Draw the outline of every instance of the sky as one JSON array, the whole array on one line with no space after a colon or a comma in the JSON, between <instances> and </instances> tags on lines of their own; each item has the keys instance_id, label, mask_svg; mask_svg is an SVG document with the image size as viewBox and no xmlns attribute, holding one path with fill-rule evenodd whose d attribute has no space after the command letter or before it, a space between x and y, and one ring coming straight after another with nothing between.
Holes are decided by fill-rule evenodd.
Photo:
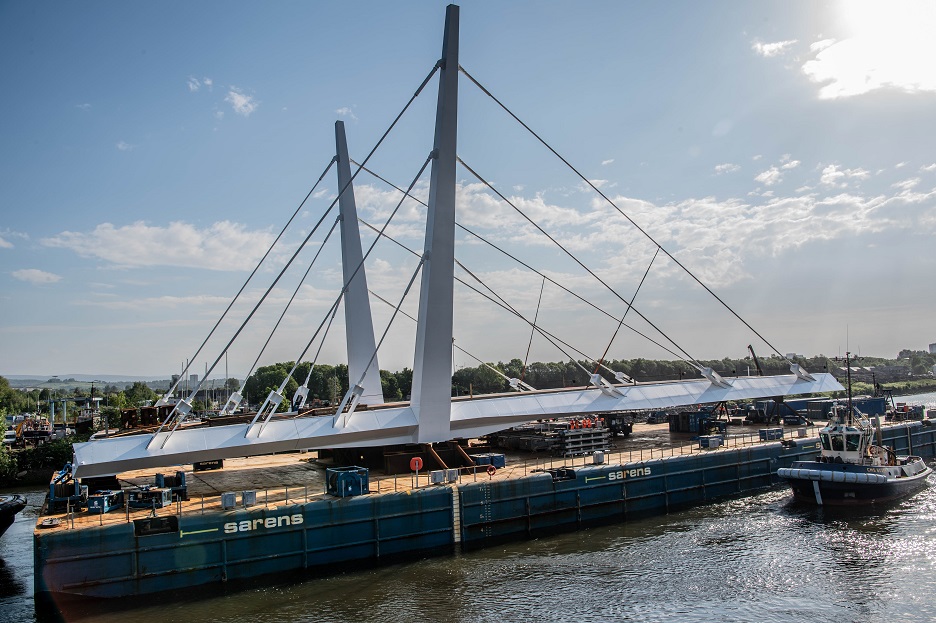
<instances>
[{"instance_id":1,"label":"sky","mask_svg":"<svg viewBox=\"0 0 936 623\"><path fill-rule=\"evenodd\" d=\"M934 343L936 196L936 6L932 2L538 2L470 0L461 4L460 65L576 170L568 167L462 74L459 83L459 158L457 222L608 312L604 315L470 234L458 232L456 274L479 290L475 276L517 311L576 349L556 346L470 288L456 283L455 336L455 368L487 361L559 361L574 357L701 359L779 353L842 355L846 350L885 358ZM352 158L361 163L378 143L367 168L420 197L428 196L428 171L415 179L432 148L437 79L433 78L383 142L381 138L440 58L445 2L234 2L0 2L0 282L0 374L168 376L192 361L192 372L242 377L254 366L315 356L320 343L313 338L341 288L336 239L326 239L338 185L333 167L316 187L335 152L334 122L344 121ZM381 369L412 367L414 322L392 308L416 315L418 286L402 297L418 263L415 256L385 239L369 254L366 266ZM360 217L379 229L400 201L400 193L364 171L354 181ZM397 242L421 252L426 209L406 200L387 227ZM341 314L321 345L320 364L345 362ZM295 210L299 213L204 347L198 348ZM224 355L226 345L307 235L310 240ZM676 259L726 303L713 298L668 256ZM294 291L297 295L261 355L261 349ZM633 297L625 323L655 341L616 325ZM374 239L364 228L365 250Z\"/></svg>"}]
</instances>

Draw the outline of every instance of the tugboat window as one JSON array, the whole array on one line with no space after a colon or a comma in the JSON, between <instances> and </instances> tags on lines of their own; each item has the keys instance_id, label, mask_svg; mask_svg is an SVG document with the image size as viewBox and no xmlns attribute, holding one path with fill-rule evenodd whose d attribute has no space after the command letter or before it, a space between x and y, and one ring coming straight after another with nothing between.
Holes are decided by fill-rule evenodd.
<instances>
[{"instance_id":1,"label":"tugboat window","mask_svg":"<svg viewBox=\"0 0 936 623\"><path fill-rule=\"evenodd\" d=\"M821 443L824 450L831 450L830 440L828 434L822 433L824 434L820 434Z\"/></svg>"},{"instance_id":2,"label":"tugboat window","mask_svg":"<svg viewBox=\"0 0 936 623\"><path fill-rule=\"evenodd\" d=\"M832 450L838 451L842 451L844 448L843 439L843 435L839 434L831 435L831 440Z\"/></svg>"},{"instance_id":3,"label":"tugboat window","mask_svg":"<svg viewBox=\"0 0 936 623\"><path fill-rule=\"evenodd\" d=\"M847 434L846 437L846 450L851 451L857 451L859 447L860 438L860 434Z\"/></svg>"}]
</instances>

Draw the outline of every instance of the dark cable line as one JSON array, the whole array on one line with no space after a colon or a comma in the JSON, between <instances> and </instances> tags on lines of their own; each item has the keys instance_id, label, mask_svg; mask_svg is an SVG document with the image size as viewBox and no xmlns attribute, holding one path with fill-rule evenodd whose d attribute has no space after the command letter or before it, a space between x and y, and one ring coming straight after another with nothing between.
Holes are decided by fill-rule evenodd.
<instances>
[{"instance_id":1,"label":"dark cable line","mask_svg":"<svg viewBox=\"0 0 936 623\"><path fill-rule=\"evenodd\" d=\"M688 275L720 303L733 315L775 352L780 357L789 360L784 355L745 320L730 306L658 242L617 205L542 138L482 85L460 65L459 70L485 94L495 101L501 108L531 134L609 204Z\"/></svg>"},{"instance_id":2,"label":"dark cable line","mask_svg":"<svg viewBox=\"0 0 936 623\"><path fill-rule=\"evenodd\" d=\"M301 251L335 205L343 192L351 185L361 170L361 166L354 173L318 221L313 229L306 237L248 316L211 366L206 376L215 368L223 355L235 340L273 288ZM441 61L437 61L425 78L362 162L362 166L366 164L381 145L399 121L422 91L439 68ZM157 431L153 439L169 421L176 412L179 405L178 401ZM204 381L203 379L189 397L196 395ZM185 415L177 420L174 431L185 417Z\"/></svg>"},{"instance_id":3,"label":"dark cable line","mask_svg":"<svg viewBox=\"0 0 936 623\"><path fill-rule=\"evenodd\" d=\"M543 278L573 297L611 319L618 322L623 320L598 306L581 295L575 292L499 246L488 240L484 237L456 221L456 227L473 236L517 263L521 266ZM632 326L622 322L622 326L687 364L692 365L686 358ZM366 172L400 192L406 194L405 190L397 186L366 167L362 167ZM388 235L388 239L419 258L419 254ZM427 208L426 203L412 195L408 195L412 199ZM362 224L371 229L377 231L375 227L362 219L359 219Z\"/></svg>"},{"instance_id":4,"label":"dark cable line","mask_svg":"<svg viewBox=\"0 0 936 623\"><path fill-rule=\"evenodd\" d=\"M567 255L584 270L613 294L630 309L634 309L635 313L652 327L695 364L698 369L702 369L701 364L664 332L638 310L634 308L612 287L603 280L563 245L553 237L509 200L489 182L475 171L460 158L457 158L459 162L473 175L499 197L503 201L512 208Z\"/></svg>"},{"instance_id":5,"label":"dark cable line","mask_svg":"<svg viewBox=\"0 0 936 623\"><path fill-rule=\"evenodd\" d=\"M618 326L615 330L601 358L599 359L593 374L597 373L599 368L611 347L623 323L627 313L632 307L638 293L647 277L648 276L653 263L658 255L659 250L658 248L648 264L644 274L636 289L635 290L627 309L625 311Z\"/></svg>"}]
</instances>

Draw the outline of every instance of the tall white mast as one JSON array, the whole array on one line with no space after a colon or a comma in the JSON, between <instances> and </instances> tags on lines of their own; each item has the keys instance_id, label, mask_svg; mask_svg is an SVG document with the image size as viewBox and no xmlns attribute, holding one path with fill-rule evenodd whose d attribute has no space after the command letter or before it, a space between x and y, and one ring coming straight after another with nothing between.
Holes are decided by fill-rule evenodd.
<instances>
[{"instance_id":1,"label":"tall white mast","mask_svg":"<svg viewBox=\"0 0 936 623\"><path fill-rule=\"evenodd\" d=\"M452 360L456 153L457 126L459 6L449 5L446 10L445 28L441 60L434 144L434 159L432 163L424 255L423 260L411 399L411 406L418 420L417 441L422 442L437 442L451 439L451 364Z\"/></svg>"},{"instance_id":2,"label":"tall white mast","mask_svg":"<svg viewBox=\"0 0 936 623\"><path fill-rule=\"evenodd\" d=\"M359 400L365 404L384 404L384 399L379 372L372 318L365 272L363 265L363 256L345 132L343 121L336 121L335 127L339 197L340 225L343 273L347 289L344 298L349 377L350 384L358 384L364 389Z\"/></svg>"}]
</instances>

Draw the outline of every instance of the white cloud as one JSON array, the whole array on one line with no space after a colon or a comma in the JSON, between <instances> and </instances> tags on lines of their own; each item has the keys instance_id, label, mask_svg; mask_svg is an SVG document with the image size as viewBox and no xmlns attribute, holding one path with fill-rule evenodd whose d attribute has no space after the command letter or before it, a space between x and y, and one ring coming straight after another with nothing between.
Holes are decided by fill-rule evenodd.
<instances>
[{"instance_id":1,"label":"white cloud","mask_svg":"<svg viewBox=\"0 0 936 623\"><path fill-rule=\"evenodd\" d=\"M105 307L112 310L118 309L123 310L146 311L174 309L188 309L206 306L213 308L221 307L225 304L230 302L229 298L223 297L202 295L180 296L166 295L155 297L148 297L136 299L117 299L118 295L111 293L94 293L95 299L76 300L71 303L74 305L96 307Z\"/></svg>"},{"instance_id":2,"label":"white cloud","mask_svg":"<svg viewBox=\"0 0 936 623\"><path fill-rule=\"evenodd\" d=\"M354 121L357 121L358 119L350 107L341 107L334 112L341 117L345 117Z\"/></svg>"},{"instance_id":3,"label":"white cloud","mask_svg":"<svg viewBox=\"0 0 936 623\"><path fill-rule=\"evenodd\" d=\"M929 172L936 171L936 163L933 163L933 164L921 166L919 170Z\"/></svg>"},{"instance_id":4,"label":"white cloud","mask_svg":"<svg viewBox=\"0 0 936 623\"><path fill-rule=\"evenodd\" d=\"M620 207L669 251L705 273L702 279L714 286L723 286L748 278L744 267L757 258L775 257L812 243L854 238L859 235L884 233L930 235L936 234L936 221L929 206L936 198L936 190L925 193L912 193L902 189L897 194L872 196L845 192L826 197L815 194L775 198L770 191L750 200L731 199L720 201L710 197L658 205L622 197L612 198ZM601 229L580 244L584 247L601 248L611 245L622 250L635 247L642 242L642 237L619 217L601 219ZM623 253L607 261L624 271L633 260L633 255Z\"/></svg>"},{"instance_id":5,"label":"white cloud","mask_svg":"<svg viewBox=\"0 0 936 623\"><path fill-rule=\"evenodd\" d=\"M116 144L116 148L120 151L128 151L133 150L134 146L124 141L120 141Z\"/></svg>"},{"instance_id":6,"label":"white cloud","mask_svg":"<svg viewBox=\"0 0 936 623\"><path fill-rule=\"evenodd\" d=\"M267 231L247 231L243 225L226 221L218 222L203 230L184 222L174 222L165 227L149 225L140 221L129 225L118 227L104 222L88 233L67 231L41 241L44 246L69 249L81 256L99 259L120 267L137 266L175 266L223 271L248 269L253 267L272 242L273 236Z\"/></svg>"},{"instance_id":7,"label":"white cloud","mask_svg":"<svg viewBox=\"0 0 936 623\"><path fill-rule=\"evenodd\" d=\"M916 186L921 182L921 178L913 178L894 183L890 186L906 191L908 191Z\"/></svg>"},{"instance_id":8,"label":"white cloud","mask_svg":"<svg viewBox=\"0 0 936 623\"><path fill-rule=\"evenodd\" d=\"M201 85L200 81L196 78L190 76L187 81L187 86L190 92L196 92L200 89Z\"/></svg>"},{"instance_id":9,"label":"white cloud","mask_svg":"<svg viewBox=\"0 0 936 623\"><path fill-rule=\"evenodd\" d=\"M0 248L4 248L8 249L16 247L10 240L13 239L18 239L24 241L29 241L29 235L25 233L7 229L0 231Z\"/></svg>"},{"instance_id":10,"label":"white cloud","mask_svg":"<svg viewBox=\"0 0 936 623\"><path fill-rule=\"evenodd\" d=\"M87 103L81 103L83 104L79 104L76 106L78 109L86 111L91 109L92 108L91 104Z\"/></svg>"},{"instance_id":11,"label":"white cloud","mask_svg":"<svg viewBox=\"0 0 936 623\"><path fill-rule=\"evenodd\" d=\"M213 86L213 79L207 77L203 79L203 84L210 90L208 91L212 90Z\"/></svg>"},{"instance_id":12,"label":"white cloud","mask_svg":"<svg viewBox=\"0 0 936 623\"><path fill-rule=\"evenodd\" d=\"M782 170L790 170L797 167L801 164L799 160L792 160L785 163L780 167Z\"/></svg>"},{"instance_id":13,"label":"white cloud","mask_svg":"<svg viewBox=\"0 0 936 623\"><path fill-rule=\"evenodd\" d=\"M601 163L602 166L606 166L612 164L614 161L614 159L606 159L605 161L604 159Z\"/></svg>"},{"instance_id":14,"label":"white cloud","mask_svg":"<svg viewBox=\"0 0 936 623\"><path fill-rule=\"evenodd\" d=\"M226 102L230 103L235 113L248 118L259 106L259 102L256 102L252 96L246 94L240 89L232 85L229 91L225 98Z\"/></svg>"},{"instance_id":15,"label":"white cloud","mask_svg":"<svg viewBox=\"0 0 936 623\"><path fill-rule=\"evenodd\" d=\"M55 283L61 280L62 276L37 269L22 269L9 273L15 278L22 281L34 284L46 284Z\"/></svg>"},{"instance_id":16,"label":"white cloud","mask_svg":"<svg viewBox=\"0 0 936 623\"><path fill-rule=\"evenodd\" d=\"M901 163L897 163L894 168L896 169L900 169L906 166L907 164L907 162L899 162Z\"/></svg>"},{"instance_id":17,"label":"white cloud","mask_svg":"<svg viewBox=\"0 0 936 623\"><path fill-rule=\"evenodd\" d=\"M769 43L756 42L752 43L752 49L762 56L767 58L779 55L787 51L793 44L797 43L797 40L788 40Z\"/></svg>"},{"instance_id":18,"label":"white cloud","mask_svg":"<svg viewBox=\"0 0 936 623\"><path fill-rule=\"evenodd\" d=\"M825 185L841 187L843 188L847 186L847 179L866 179L871 174L863 169L841 169L836 165L828 165L822 171L820 182Z\"/></svg>"},{"instance_id":19,"label":"white cloud","mask_svg":"<svg viewBox=\"0 0 936 623\"><path fill-rule=\"evenodd\" d=\"M936 91L936 74L932 60L936 55L936 39L931 35L936 28L936 4L926 1L892 3L854 0L848 3L846 19L851 35L847 38L835 41L825 40L812 45L814 57L803 64L802 71L813 81L821 85L818 97L825 99L856 96L880 89L891 89L910 93Z\"/></svg>"},{"instance_id":20,"label":"white cloud","mask_svg":"<svg viewBox=\"0 0 936 623\"><path fill-rule=\"evenodd\" d=\"M782 174L776 166L773 166L762 172L754 178L757 182L765 185L766 186L770 186L775 184L782 180Z\"/></svg>"},{"instance_id":21,"label":"white cloud","mask_svg":"<svg viewBox=\"0 0 936 623\"><path fill-rule=\"evenodd\" d=\"M733 173L739 171L741 167L739 165L731 163L723 163L715 166L714 170L717 175L728 173Z\"/></svg>"}]
</instances>

